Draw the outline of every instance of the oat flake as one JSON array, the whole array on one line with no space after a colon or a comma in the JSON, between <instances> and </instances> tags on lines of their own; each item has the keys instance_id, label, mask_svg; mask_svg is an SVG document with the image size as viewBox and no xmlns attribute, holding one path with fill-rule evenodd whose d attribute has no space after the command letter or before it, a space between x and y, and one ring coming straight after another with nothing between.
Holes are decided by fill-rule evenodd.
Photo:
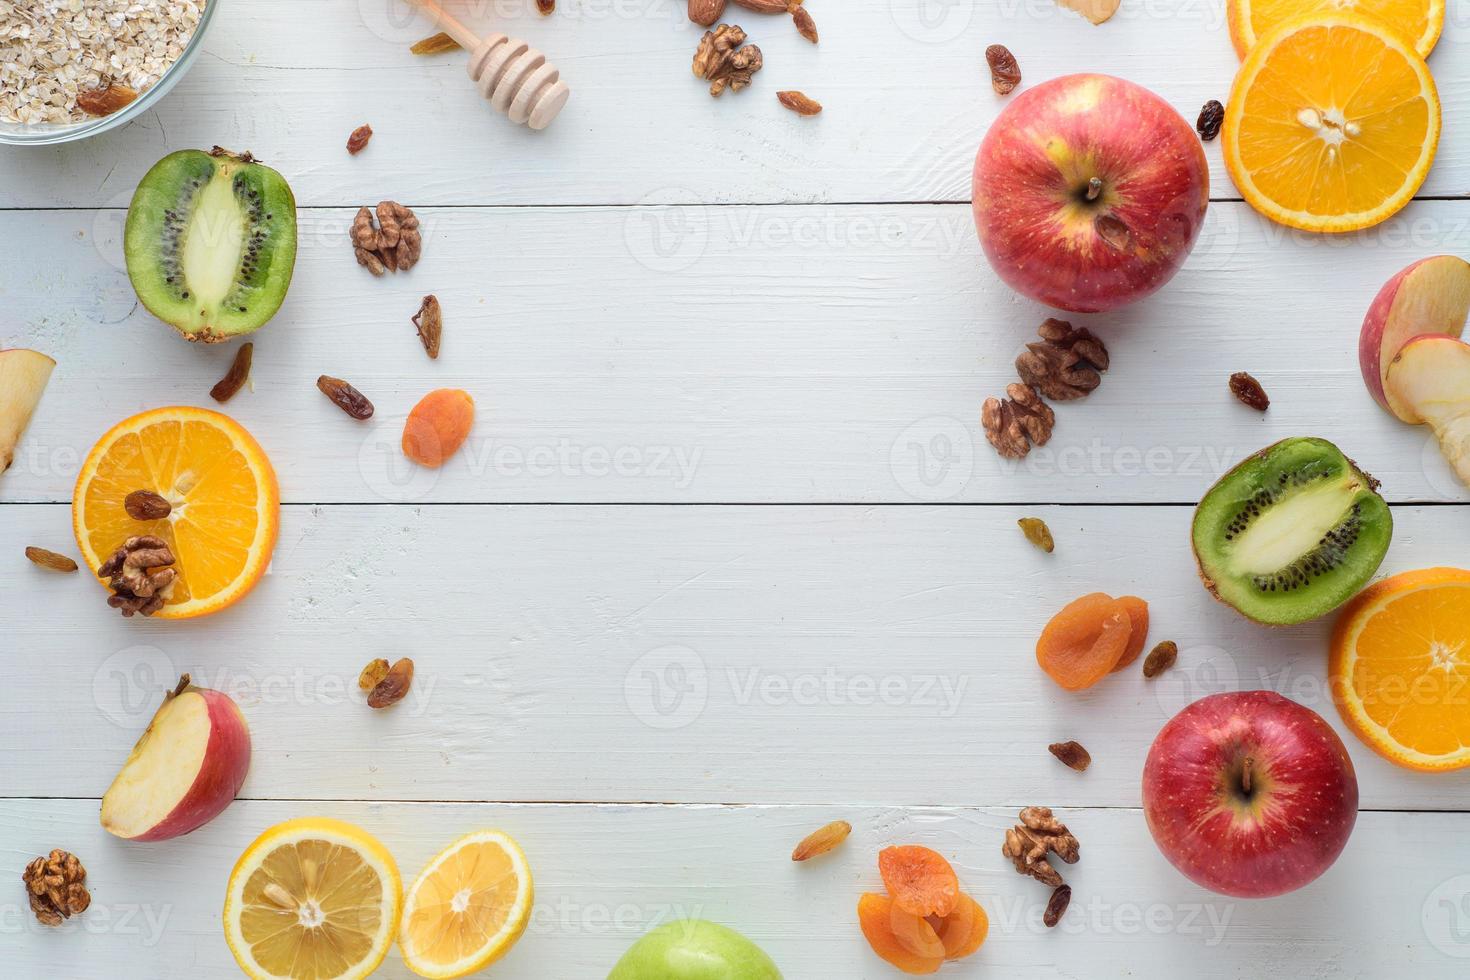
<instances>
[{"instance_id":1,"label":"oat flake","mask_svg":"<svg viewBox=\"0 0 1470 980\"><path fill-rule=\"evenodd\" d=\"M152 86L179 57L196 29L206 0L0 0L0 121L25 124L79 122L91 118L77 107L77 94L115 81L142 93Z\"/></svg>"}]
</instances>

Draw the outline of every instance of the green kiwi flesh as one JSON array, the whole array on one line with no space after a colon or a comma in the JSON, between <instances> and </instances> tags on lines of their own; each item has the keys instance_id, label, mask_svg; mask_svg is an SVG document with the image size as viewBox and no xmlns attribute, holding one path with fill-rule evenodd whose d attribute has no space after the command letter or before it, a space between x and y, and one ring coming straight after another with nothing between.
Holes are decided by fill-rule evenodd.
<instances>
[{"instance_id":1,"label":"green kiwi flesh","mask_svg":"<svg viewBox=\"0 0 1470 980\"><path fill-rule=\"evenodd\" d=\"M1387 504L1376 492L1377 483L1328 441L1315 438L1286 439L1246 459L1227 474L1203 497L1193 519L1192 540L1202 580L1216 597L1252 620L1269 625L1292 625L1321 617L1340 606L1364 587L1384 559L1392 534L1392 518Z\"/></svg>"},{"instance_id":2,"label":"green kiwi flesh","mask_svg":"<svg viewBox=\"0 0 1470 980\"><path fill-rule=\"evenodd\" d=\"M189 150L173 153L156 163L138 186L129 208L124 235L124 250L129 277L141 302L153 315L177 328L187 339L213 343L253 332L273 317L282 304L291 281L297 249L295 199L285 179L275 170L216 147L212 152Z\"/></svg>"}]
</instances>

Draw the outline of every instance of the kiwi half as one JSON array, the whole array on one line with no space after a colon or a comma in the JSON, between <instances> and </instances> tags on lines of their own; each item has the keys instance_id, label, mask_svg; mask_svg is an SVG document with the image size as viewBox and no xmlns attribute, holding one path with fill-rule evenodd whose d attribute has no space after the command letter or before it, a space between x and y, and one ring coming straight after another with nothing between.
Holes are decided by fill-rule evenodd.
<instances>
[{"instance_id":1,"label":"kiwi half","mask_svg":"<svg viewBox=\"0 0 1470 980\"><path fill-rule=\"evenodd\" d=\"M1376 492L1378 484L1330 442L1317 438L1293 438L1274 444L1237 465L1206 494L1193 516L1192 541L1202 580L1215 596L1257 623L1292 626L1328 614L1361 590L1378 568L1392 539L1392 517L1387 503Z\"/></svg>"},{"instance_id":2,"label":"kiwi half","mask_svg":"<svg viewBox=\"0 0 1470 980\"><path fill-rule=\"evenodd\" d=\"M212 152L189 150L172 153L153 166L138 186L129 208L124 235L124 250L129 277L141 302L153 315L177 328L189 340L216 342L255 331L279 310L292 278L297 248L296 202L287 182L277 171L255 162L248 153L240 157L216 146Z\"/></svg>"}]
</instances>

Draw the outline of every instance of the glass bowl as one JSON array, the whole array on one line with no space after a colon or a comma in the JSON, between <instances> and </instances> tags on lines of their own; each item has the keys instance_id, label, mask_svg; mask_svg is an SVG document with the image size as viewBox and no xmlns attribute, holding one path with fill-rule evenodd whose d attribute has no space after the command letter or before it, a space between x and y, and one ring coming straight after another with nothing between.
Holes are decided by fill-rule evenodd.
<instances>
[{"instance_id":1,"label":"glass bowl","mask_svg":"<svg viewBox=\"0 0 1470 980\"><path fill-rule=\"evenodd\" d=\"M48 123L26 124L0 121L0 144L24 146L44 146L73 142L115 129L126 124L149 110L183 77L202 49L202 42L221 0L207 0L201 11L199 23L181 55L164 73L156 83L123 109L104 117L64 124Z\"/></svg>"}]
</instances>

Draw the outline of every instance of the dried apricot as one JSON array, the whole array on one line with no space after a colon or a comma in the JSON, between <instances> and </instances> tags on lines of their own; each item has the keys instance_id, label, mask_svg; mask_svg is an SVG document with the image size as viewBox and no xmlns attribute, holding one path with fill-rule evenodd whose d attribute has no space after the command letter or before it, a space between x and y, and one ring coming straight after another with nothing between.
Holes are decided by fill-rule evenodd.
<instances>
[{"instance_id":1,"label":"dried apricot","mask_svg":"<svg viewBox=\"0 0 1470 980\"><path fill-rule=\"evenodd\" d=\"M890 846L879 853L878 862L880 874L889 894L902 909L923 916L933 915L946 916L955 909L960 893L957 875L948 861L935 851L918 845Z\"/></svg>"},{"instance_id":2,"label":"dried apricot","mask_svg":"<svg viewBox=\"0 0 1470 980\"><path fill-rule=\"evenodd\" d=\"M1116 665L1112 668L1113 672L1121 671L1136 661L1144 649L1149 629L1149 608L1146 601L1136 596L1122 596L1117 600L1124 605L1129 615L1131 627L1130 639L1122 657Z\"/></svg>"},{"instance_id":3,"label":"dried apricot","mask_svg":"<svg viewBox=\"0 0 1470 980\"><path fill-rule=\"evenodd\" d=\"M954 960L966 957L977 951L985 941L988 933L988 917L983 908L968 895L962 893L954 911L941 919L936 931L944 947L946 959Z\"/></svg>"},{"instance_id":4,"label":"dried apricot","mask_svg":"<svg viewBox=\"0 0 1470 980\"><path fill-rule=\"evenodd\" d=\"M456 389L438 389L429 393L414 407L406 422L402 439L402 450L408 458L426 467L437 468L458 450L468 436L474 420L474 400L467 392Z\"/></svg>"},{"instance_id":5,"label":"dried apricot","mask_svg":"<svg viewBox=\"0 0 1470 980\"><path fill-rule=\"evenodd\" d=\"M1074 691L1090 687L1111 671L1128 649L1132 633L1131 616L1125 604L1103 593L1092 593L1073 601L1054 616L1043 630L1036 647L1037 660L1042 669L1063 688Z\"/></svg>"},{"instance_id":6,"label":"dried apricot","mask_svg":"<svg viewBox=\"0 0 1470 980\"><path fill-rule=\"evenodd\" d=\"M943 963L945 946L926 918L901 910L890 897L869 893L862 895L857 906L860 928L875 954L904 973L918 975L935 973Z\"/></svg>"}]
</instances>

